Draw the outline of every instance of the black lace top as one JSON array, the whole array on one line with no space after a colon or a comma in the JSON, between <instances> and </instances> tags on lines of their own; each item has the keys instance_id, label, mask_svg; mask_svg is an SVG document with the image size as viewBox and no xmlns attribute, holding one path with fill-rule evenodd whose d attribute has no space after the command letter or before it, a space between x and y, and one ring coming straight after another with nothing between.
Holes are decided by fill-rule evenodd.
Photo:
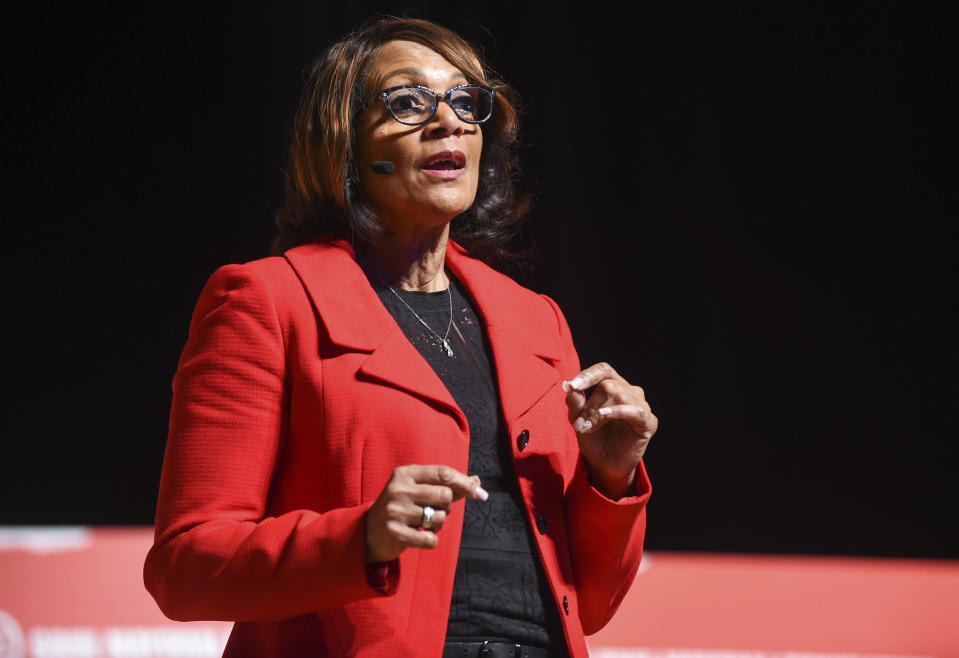
<instances>
[{"instance_id":1,"label":"black lace top","mask_svg":"<svg viewBox=\"0 0 959 658\"><path fill-rule=\"evenodd\" d=\"M468 420L470 430L469 473L478 475L490 496L486 502L466 500L465 516L447 632L447 640L495 639L551 649L550 655L568 655L561 623L523 511L524 507L513 470L508 433L503 420L485 333L471 304L452 280L450 290L434 293L395 291L440 337L444 336L450 320L450 301L452 297L453 321L447 340L454 354L449 357L439 338L425 328L389 288L374 285L380 298L412 343L435 370Z\"/></svg>"}]
</instances>

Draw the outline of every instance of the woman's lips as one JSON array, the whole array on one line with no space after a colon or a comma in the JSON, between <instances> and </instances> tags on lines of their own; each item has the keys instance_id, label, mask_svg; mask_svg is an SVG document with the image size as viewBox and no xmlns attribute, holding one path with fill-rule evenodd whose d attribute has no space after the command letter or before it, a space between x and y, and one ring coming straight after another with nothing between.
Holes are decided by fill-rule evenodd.
<instances>
[{"instance_id":1,"label":"woman's lips","mask_svg":"<svg viewBox=\"0 0 959 658\"><path fill-rule=\"evenodd\" d=\"M464 174L466 170L463 168L443 168L425 167L422 169L427 175L445 180L452 180L458 178Z\"/></svg>"},{"instance_id":2,"label":"woman's lips","mask_svg":"<svg viewBox=\"0 0 959 658\"><path fill-rule=\"evenodd\" d=\"M448 150L436 153L429 157L426 162L422 167L423 171L431 176L445 180L450 180L455 179L465 174L466 158L465 154L460 151L453 150L453 151Z\"/></svg>"}]
</instances>

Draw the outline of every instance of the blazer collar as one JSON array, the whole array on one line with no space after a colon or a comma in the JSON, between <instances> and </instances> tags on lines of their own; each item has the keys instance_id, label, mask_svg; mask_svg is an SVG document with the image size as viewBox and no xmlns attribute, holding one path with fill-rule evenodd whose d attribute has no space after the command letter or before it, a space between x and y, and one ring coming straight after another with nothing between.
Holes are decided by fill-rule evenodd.
<instances>
[{"instance_id":1,"label":"blazer collar","mask_svg":"<svg viewBox=\"0 0 959 658\"><path fill-rule=\"evenodd\" d=\"M413 392L452 410L466 430L466 419L437 375L407 339L380 300L356 261L352 247L343 240L313 242L290 250L284 255L298 275L319 313L320 319L331 342L344 348L372 353L360 370L368 375ZM446 253L446 265L467 290L486 324L494 359L504 415L508 423L523 413L561 380L553 365L562 355L555 318L542 299L469 255L462 247L450 240ZM533 307L542 304L544 313Z\"/></svg>"},{"instance_id":2,"label":"blazer collar","mask_svg":"<svg viewBox=\"0 0 959 658\"><path fill-rule=\"evenodd\" d=\"M312 242L289 250L284 255L296 272L318 311L330 341L336 345L354 350L373 352L397 325L378 297L364 273L355 260L355 254L351 246L342 239L329 242Z\"/></svg>"}]
</instances>

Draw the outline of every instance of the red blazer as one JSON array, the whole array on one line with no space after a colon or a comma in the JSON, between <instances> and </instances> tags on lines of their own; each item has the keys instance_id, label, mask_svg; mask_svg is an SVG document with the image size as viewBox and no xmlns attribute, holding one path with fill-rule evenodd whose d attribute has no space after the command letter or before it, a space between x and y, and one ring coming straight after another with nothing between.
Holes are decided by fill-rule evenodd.
<instances>
[{"instance_id":1,"label":"red blazer","mask_svg":"<svg viewBox=\"0 0 959 658\"><path fill-rule=\"evenodd\" d=\"M467 472L468 430L466 418L436 374L406 338L367 281L346 242L306 244L278 257L220 268L209 280L197 305L175 379L170 428L161 481L154 545L145 561L145 583L165 614L174 620L236 620L225 656L440 656L443 645L462 527L464 501L455 502L435 550L407 549L375 586L368 581L364 561L366 512L398 465L440 463ZM587 656L584 635L597 631L609 620L631 583L641 558L649 484L642 464L638 471L639 495L612 502L589 485L567 416L561 382L580 370L566 322L554 301L526 290L449 243L446 265L468 290L487 329L521 491L573 656Z\"/></svg>"}]
</instances>

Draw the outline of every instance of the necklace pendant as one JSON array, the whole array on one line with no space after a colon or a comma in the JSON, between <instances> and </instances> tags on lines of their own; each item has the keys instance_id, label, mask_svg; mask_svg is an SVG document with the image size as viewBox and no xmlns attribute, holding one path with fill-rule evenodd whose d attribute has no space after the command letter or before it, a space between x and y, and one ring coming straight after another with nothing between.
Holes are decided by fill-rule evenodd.
<instances>
[{"instance_id":1,"label":"necklace pendant","mask_svg":"<svg viewBox=\"0 0 959 658\"><path fill-rule=\"evenodd\" d=\"M448 357L453 357L453 351L449 344L447 340L442 340L443 346L446 351Z\"/></svg>"}]
</instances>

